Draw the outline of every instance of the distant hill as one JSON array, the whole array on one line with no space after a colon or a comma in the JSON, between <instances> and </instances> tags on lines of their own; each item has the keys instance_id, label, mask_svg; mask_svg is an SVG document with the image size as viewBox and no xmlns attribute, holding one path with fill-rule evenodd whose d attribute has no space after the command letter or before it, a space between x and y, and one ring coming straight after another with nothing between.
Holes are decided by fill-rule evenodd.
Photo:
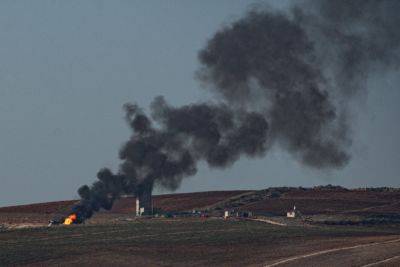
<instances>
[{"instance_id":1,"label":"distant hill","mask_svg":"<svg viewBox=\"0 0 400 267\"><path fill-rule=\"evenodd\" d=\"M374 188L348 189L338 186L334 186L328 185L311 188L295 187L278 187L259 190L255 190L215 191L158 195L153 196L154 207L166 211L183 211L195 209L222 210L227 209L252 211L256 213L267 213L275 215L283 215L294 206L305 215L338 213L355 214L364 214L384 212L385 213L400 213L400 190L395 188ZM52 202L34 204L4 207L0 208L0 213L26 213L49 214L66 213L77 200L70 200L66 201ZM114 213L135 213L135 198L127 196L116 201L111 211L103 211Z\"/></svg>"},{"instance_id":2,"label":"distant hill","mask_svg":"<svg viewBox=\"0 0 400 267\"><path fill-rule=\"evenodd\" d=\"M216 203L225 199L248 191L244 190L237 190L235 191L213 191L203 192L185 193L173 194L157 195L153 196L154 206L162 209L166 211L180 211L189 210L206 206ZM66 200L68 201L63 201L40 203L25 205L12 206L4 207L0 207L0 213L34 213L51 214L68 212L74 203L76 203L80 200ZM135 202L136 198L128 196L115 201L113 208L110 212L119 213L131 213L135 212L136 208Z\"/></svg>"}]
</instances>

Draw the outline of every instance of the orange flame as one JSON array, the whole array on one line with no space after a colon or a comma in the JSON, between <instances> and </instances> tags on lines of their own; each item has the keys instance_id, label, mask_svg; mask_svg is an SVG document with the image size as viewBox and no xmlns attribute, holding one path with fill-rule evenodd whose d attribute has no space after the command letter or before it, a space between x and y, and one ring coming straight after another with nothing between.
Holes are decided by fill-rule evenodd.
<instances>
[{"instance_id":1,"label":"orange flame","mask_svg":"<svg viewBox=\"0 0 400 267\"><path fill-rule=\"evenodd\" d=\"M65 225L69 225L73 223L75 223L73 222L77 219L77 215L76 214L72 214L70 215L66 218L65 219L63 224Z\"/></svg>"}]
</instances>

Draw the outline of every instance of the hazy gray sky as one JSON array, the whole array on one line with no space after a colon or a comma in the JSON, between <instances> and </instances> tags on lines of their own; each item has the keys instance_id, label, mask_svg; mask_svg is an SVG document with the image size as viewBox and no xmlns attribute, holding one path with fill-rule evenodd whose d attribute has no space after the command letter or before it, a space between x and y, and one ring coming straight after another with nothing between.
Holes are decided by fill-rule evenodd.
<instances>
[{"instance_id":1,"label":"hazy gray sky","mask_svg":"<svg viewBox=\"0 0 400 267\"><path fill-rule=\"evenodd\" d=\"M18 1L0 1L0 123L0 206L45 201L77 198L76 190L80 185L93 182L97 171L103 167L118 168L118 150L130 133L123 119L122 105L127 102L136 102L145 108L155 95L163 95L171 104L180 105L208 98L207 92L201 89L193 74L198 67L197 52L221 25L241 16L249 6L249 1ZM399 174L400 166L400 128L398 123L400 92L398 88L400 81L399 72L392 72L380 77L369 77L367 95L354 105L354 126L353 160L343 170L326 172L312 170L302 167L287 153L273 150L263 159L249 160L244 158L228 170L211 170L203 164L197 175L185 180L178 192L259 188L271 186L308 186L331 183L351 187L374 186L400 186ZM272 6L285 8L285 1L270 1Z\"/></svg>"}]
</instances>

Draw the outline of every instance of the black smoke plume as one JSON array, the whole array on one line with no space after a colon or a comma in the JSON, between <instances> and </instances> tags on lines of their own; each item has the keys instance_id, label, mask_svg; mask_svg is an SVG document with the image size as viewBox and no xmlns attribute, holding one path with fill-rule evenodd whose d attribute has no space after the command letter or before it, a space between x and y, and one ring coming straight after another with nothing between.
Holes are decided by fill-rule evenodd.
<instances>
[{"instance_id":1,"label":"black smoke plume","mask_svg":"<svg viewBox=\"0 0 400 267\"><path fill-rule=\"evenodd\" d=\"M81 219L89 218L95 210L111 208L114 200L124 193L137 193L158 186L173 190L178 188L183 178L195 175L198 161L205 161L210 167L227 168L242 156L253 157L263 156L271 146L277 146L288 151L304 165L316 168L340 168L346 165L350 159L349 149L351 142L348 114L349 100L364 90L367 76L370 72L385 71L399 64L400 22L400 1L394 0L320 0L298 2L286 12L278 12L265 7L252 9L243 17L216 32L199 53L200 68L195 75L205 88L213 93L213 99L207 103L197 103L179 107L170 106L162 97L156 97L151 105L151 116L144 113L137 105L125 104L126 119L132 130L133 134L120 150L119 156L122 162L116 175L108 169L101 169L97 175L98 179L92 186L82 186L78 192L82 199L73 209Z\"/></svg>"}]
</instances>

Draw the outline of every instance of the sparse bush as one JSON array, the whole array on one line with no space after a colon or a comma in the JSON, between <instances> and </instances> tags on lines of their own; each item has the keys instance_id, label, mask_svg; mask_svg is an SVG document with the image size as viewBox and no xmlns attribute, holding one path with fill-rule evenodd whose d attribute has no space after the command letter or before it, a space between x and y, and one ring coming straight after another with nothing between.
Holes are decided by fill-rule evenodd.
<instances>
[{"instance_id":1,"label":"sparse bush","mask_svg":"<svg viewBox=\"0 0 400 267\"><path fill-rule=\"evenodd\" d=\"M279 198L281 195L282 194L278 191L273 191L270 193L270 197L273 198Z\"/></svg>"}]
</instances>

